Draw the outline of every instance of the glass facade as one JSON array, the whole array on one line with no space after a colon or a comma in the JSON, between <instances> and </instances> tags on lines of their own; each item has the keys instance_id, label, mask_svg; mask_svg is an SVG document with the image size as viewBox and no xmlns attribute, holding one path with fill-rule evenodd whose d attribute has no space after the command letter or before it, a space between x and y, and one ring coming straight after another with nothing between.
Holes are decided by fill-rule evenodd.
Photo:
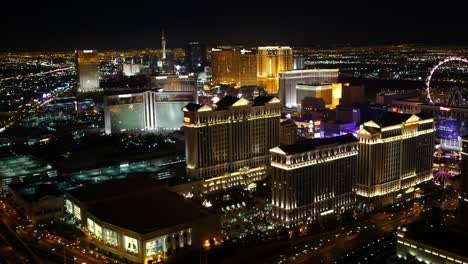
<instances>
[{"instance_id":1,"label":"glass facade","mask_svg":"<svg viewBox=\"0 0 468 264\"><path fill-rule=\"evenodd\" d=\"M159 238L154 240L146 242L146 256L150 256L162 253L163 251L163 243L164 239L163 238Z\"/></svg>"},{"instance_id":2,"label":"glass facade","mask_svg":"<svg viewBox=\"0 0 468 264\"><path fill-rule=\"evenodd\" d=\"M144 121L144 107L142 103L136 103L132 104L115 105L109 106L110 117L111 121L111 131L125 131L140 130L144 130L145 126Z\"/></svg>"},{"instance_id":3,"label":"glass facade","mask_svg":"<svg viewBox=\"0 0 468 264\"><path fill-rule=\"evenodd\" d=\"M156 111L157 129L180 129L183 125L184 115L181 110L188 102L156 102Z\"/></svg>"}]
</instances>

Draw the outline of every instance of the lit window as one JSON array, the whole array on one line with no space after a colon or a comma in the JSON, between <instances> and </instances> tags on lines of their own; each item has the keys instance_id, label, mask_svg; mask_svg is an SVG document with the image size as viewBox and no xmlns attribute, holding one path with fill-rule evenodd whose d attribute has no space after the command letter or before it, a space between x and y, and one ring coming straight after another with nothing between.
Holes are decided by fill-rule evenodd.
<instances>
[{"instance_id":1,"label":"lit window","mask_svg":"<svg viewBox=\"0 0 468 264\"><path fill-rule=\"evenodd\" d=\"M102 239L102 230L101 226L95 223L95 234L98 239Z\"/></svg>"},{"instance_id":2,"label":"lit window","mask_svg":"<svg viewBox=\"0 0 468 264\"><path fill-rule=\"evenodd\" d=\"M89 218L87 220L87 227L89 231L90 232L94 234L95 233L95 229L94 228L95 224L94 221Z\"/></svg>"},{"instance_id":3,"label":"lit window","mask_svg":"<svg viewBox=\"0 0 468 264\"><path fill-rule=\"evenodd\" d=\"M81 220L81 212L80 207L76 206L78 205L73 205L74 211L74 215L77 219Z\"/></svg>"},{"instance_id":4,"label":"lit window","mask_svg":"<svg viewBox=\"0 0 468 264\"><path fill-rule=\"evenodd\" d=\"M135 238L127 237L129 236L124 236L124 246L126 250L134 253L138 253L138 247L137 240Z\"/></svg>"},{"instance_id":5,"label":"lit window","mask_svg":"<svg viewBox=\"0 0 468 264\"><path fill-rule=\"evenodd\" d=\"M162 253L163 249L163 239L158 239L147 242L146 243L146 256L149 256L157 254Z\"/></svg>"},{"instance_id":6,"label":"lit window","mask_svg":"<svg viewBox=\"0 0 468 264\"><path fill-rule=\"evenodd\" d=\"M117 233L111 230L105 229L104 230L104 241L109 244L112 245L117 246L118 244Z\"/></svg>"},{"instance_id":7,"label":"lit window","mask_svg":"<svg viewBox=\"0 0 468 264\"><path fill-rule=\"evenodd\" d=\"M65 202L66 212L69 214L73 214L73 205L70 200L66 199Z\"/></svg>"}]
</instances>

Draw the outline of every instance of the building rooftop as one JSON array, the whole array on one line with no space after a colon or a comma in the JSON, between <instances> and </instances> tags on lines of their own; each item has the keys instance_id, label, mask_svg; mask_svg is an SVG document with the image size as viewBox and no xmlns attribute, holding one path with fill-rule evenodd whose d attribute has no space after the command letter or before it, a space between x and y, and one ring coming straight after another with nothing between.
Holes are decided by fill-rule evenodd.
<instances>
[{"instance_id":1,"label":"building rooftop","mask_svg":"<svg viewBox=\"0 0 468 264\"><path fill-rule=\"evenodd\" d=\"M276 97L272 96L258 96L253 99L254 106L261 106L266 104L272 102L272 100Z\"/></svg>"},{"instance_id":2,"label":"building rooftop","mask_svg":"<svg viewBox=\"0 0 468 264\"><path fill-rule=\"evenodd\" d=\"M24 156L20 155L20 156L9 157L0 159L0 178L13 177L28 175L36 175L48 172L54 170L54 168L46 163L39 160L31 156Z\"/></svg>"},{"instance_id":3,"label":"building rooftop","mask_svg":"<svg viewBox=\"0 0 468 264\"><path fill-rule=\"evenodd\" d=\"M160 187L161 183L154 179L150 177L135 177L137 176L124 179L118 179L106 181L94 184L86 185L80 188L69 190L67 193L81 202L97 202L102 201L108 199L113 199L116 197L123 195L128 195L132 193L141 192L146 192L152 189Z\"/></svg>"},{"instance_id":4,"label":"building rooftop","mask_svg":"<svg viewBox=\"0 0 468 264\"><path fill-rule=\"evenodd\" d=\"M196 111L202 107L203 106L202 104L190 103L186 105L185 108L189 111Z\"/></svg>"},{"instance_id":5,"label":"building rooftop","mask_svg":"<svg viewBox=\"0 0 468 264\"><path fill-rule=\"evenodd\" d=\"M468 229L466 226L456 225L448 225L444 224L439 227L432 223L431 219L425 218L407 226L407 230L404 234L405 238L411 239L421 243L423 243L439 249L447 251L464 257L468 257L468 244L461 241L465 241L468 236Z\"/></svg>"},{"instance_id":6,"label":"building rooftop","mask_svg":"<svg viewBox=\"0 0 468 264\"><path fill-rule=\"evenodd\" d=\"M224 96L221 100L214 104L215 108L206 104L205 105L201 104L197 104L191 103L187 104L183 109L183 111L189 111L191 112L209 110L215 110L217 111L226 110L233 106L244 106L248 105L257 106L262 106L269 103L280 103L279 99L273 96L265 96L261 95L254 98L253 100L249 100L245 98L240 98L232 96Z\"/></svg>"},{"instance_id":7,"label":"building rooftop","mask_svg":"<svg viewBox=\"0 0 468 264\"><path fill-rule=\"evenodd\" d=\"M295 122L294 121L294 120L288 118L288 119L281 121L280 125L283 126L288 125L292 125L297 126Z\"/></svg>"},{"instance_id":8,"label":"building rooftop","mask_svg":"<svg viewBox=\"0 0 468 264\"><path fill-rule=\"evenodd\" d=\"M63 192L60 190L59 185L54 182L46 182L42 183L19 183L10 185L10 189L14 191L18 195L22 196L24 200L29 201L36 201L40 199L45 196L58 196L63 195Z\"/></svg>"},{"instance_id":9,"label":"building rooftop","mask_svg":"<svg viewBox=\"0 0 468 264\"><path fill-rule=\"evenodd\" d=\"M171 226L182 224L195 220L200 217L208 214L207 210L178 194L162 188L161 189L146 193L136 193L132 195L120 197L116 199L99 202L89 205L89 212L102 221L142 234Z\"/></svg>"},{"instance_id":10,"label":"building rooftop","mask_svg":"<svg viewBox=\"0 0 468 264\"><path fill-rule=\"evenodd\" d=\"M320 138L308 139L300 141L295 144L291 145L280 145L279 148L287 155L296 154L314 150L317 149L338 145L356 142L359 140L351 134L347 134L345 135L327 138Z\"/></svg>"},{"instance_id":11,"label":"building rooftop","mask_svg":"<svg viewBox=\"0 0 468 264\"><path fill-rule=\"evenodd\" d=\"M387 112L389 111L385 112L376 120L375 121L379 126L384 127L401 124L402 123L409 119L412 115L413 114L407 114L392 112Z\"/></svg>"},{"instance_id":12,"label":"building rooftop","mask_svg":"<svg viewBox=\"0 0 468 264\"><path fill-rule=\"evenodd\" d=\"M117 180L88 186L68 192L70 195L80 201L86 203L89 212L100 220L110 224L124 228L138 233L143 234L171 226L178 225L193 221L202 216L209 214L207 209L178 194L163 188L151 179L135 178L136 179Z\"/></svg>"},{"instance_id":13,"label":"building rooftop","mask_svg":"<svg viewBox=\"0 0 468 264\"><path fill-rule=\"evenodd\" d=\"M161 167L152 163L148 161L141 161L137 162L133 162L125 163L99 168L93 169L73 172L68 175L73 179L79 182L98 182L108 180L121 178L125 178L129 175L139 173L154 174L163 171Z\"/></svg>"},{"instance_id":14,"label":"building rooftop","mask_svg":"<svg viewBox=\"0 0 468 264\"><path fill-rule=\"evenodd\" d=\"M386 111L375 120L374 122L381 127L386 127L395 125L399 125L407 121L413 114L400 113L388 111ZM427 113L419 113L414 115L418 117L421 119L428 119L433 117L433 116Z\"/></svg>"},{"instance_id":15,"label":"building rooftop","mask_svg":"<svg viewBox=\"0 0 468 264\"><path fill-rule=\"evenodd\" d=\"M216 110L225 110L227 109L234 104L239 100L241 100L237 97L231 96L226 96L223 98L218 102L216 104L217 107Z\"/></svg>"}]
</instances>

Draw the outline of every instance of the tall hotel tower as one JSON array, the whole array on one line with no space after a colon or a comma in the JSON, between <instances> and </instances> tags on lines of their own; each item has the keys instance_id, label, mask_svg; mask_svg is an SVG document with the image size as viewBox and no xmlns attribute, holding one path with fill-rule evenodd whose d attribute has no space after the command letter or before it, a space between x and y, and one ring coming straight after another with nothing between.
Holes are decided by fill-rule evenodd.
<instances>
[{"instance_id":1,"label":"tall hotel tower","mask_svg":"<svg viewBox=\"0 0 468 264\"><path fill-rule=\"evenodd\" d=\"M228 188L232 186L249 184L254 181L263 179L266 175L266 166L270 164L269 149L279 145L279 133L281 106L280 102L276 97L266 96L258 96L252 101L242 98L227 96L214 105L189 104L183 108L184 114L184 124L186 148L186 163L189 176L199 179L209 179L213 187L209 189Z\"/></svg>"},{"instance_id":2,"label":"tall hotel tower","mask_svg":"<svg viewBox=\"0 0 468 264\"><path fill-rule=\"evenodd\" d=\"M75 51L76 57L76 61L78 76L78 92L92 92L100 90L99 81L99 76L98 67L99 61L97 52L94 50L81 50Z\"/></svg>"},{"instance_id":3,"label":"tall hotel tower","mask_svg":"<svg viewBox=\"0 0 468 264\"><path fill-rule=\"evenodd\" d=\"M288 228L309 223L324 217L335 216L354 208L356 200L356 170L358 154L358 139L350 134L327 138L308 139L292 145L281 145L270 150L272 157L272 192L273 218L280 224Z\"/></svg>"},{"instance_id":4,"label":"tall hotel tower","mask_svg":"<svg viewBox=\"0 0 468 264\"><path fill-rule=\"evenodd\" d=\"M278 94L279 90L279 73L283 71L289 71L293 69L293 54L292 48L288 47L275 47L270 46L266 47L259 47L257 54L257 79L259 85L265 87L267 92L270 94Z\"/></svg>"},{"instance_id":5,"label":"tall hotel tower","mask_svg":"<svg viewBox=\"0 0 468 264\"><path fill-rule=\"evenodd\" d=\"M213 79L214 83L228 84L232 84L236 87L247 86L257 86L257 60L255 52L251 50L242 49L234 47L221 47L219 48L213 48L211 52Z\"/></svg>"},{"instance_id":6,"label":"tall hotel tower","mask_svg":"<svg viewBox=\"0 0 468 264\"><path fill-rule=\"evenodd\" d=\"M360 141L359 148L359 156L357 190L358 198L362 198L360 205L365 210L371 210L376 207L390 204L402 200L414 198L415 185L428 181L432 178L432 172L434 145L434 121L432 117L426 117L422 114L415 115L386 112L377 120L365 122L357 133Z\"/></svg>"}]
</instances>

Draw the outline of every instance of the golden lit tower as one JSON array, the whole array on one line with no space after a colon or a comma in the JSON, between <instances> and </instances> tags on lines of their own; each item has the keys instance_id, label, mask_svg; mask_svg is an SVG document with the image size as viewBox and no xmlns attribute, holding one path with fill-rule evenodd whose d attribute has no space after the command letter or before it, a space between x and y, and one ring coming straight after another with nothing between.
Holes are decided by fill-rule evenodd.
<instances>
[{"instance_id":1,"label":"golden lit tower","mask_svg":"<svg viewBox=\"0 0 468 264\"><path fill-rule=\"evenodd\" d=\"M265 87L269 94L278 94L279 88L279 73L283 71L288 71L293 69L293 56L291 47L270 46L265 47L259 47L257 54L257 79L259 85Z\"/></svg>"},{"instance_id":2,"label":"golden lit tower","mask_svg":"<svg viewBox=\"0 0 468 264\"><path fill-rule=\"evenodd\" d=\"M98 67L99 61L97 52L94 50L80 50L75 52L76 54L76 63L78 74L78 92L88 92L99 91L99 76Z\"/></svg>"},{"instance_id":3,"label":"golden lit tower","mask_svg":"<svg viewBox=\"0 0 468 264\"><path fill-rule=\"evenodd\" d=\"M236 87L247 86L253 86L257 85L257 65L255 51L230 47L222 48L213 48L211 54L212 59L213 81L220 84L230 84Z\"/></svg>"}]
</instances>

